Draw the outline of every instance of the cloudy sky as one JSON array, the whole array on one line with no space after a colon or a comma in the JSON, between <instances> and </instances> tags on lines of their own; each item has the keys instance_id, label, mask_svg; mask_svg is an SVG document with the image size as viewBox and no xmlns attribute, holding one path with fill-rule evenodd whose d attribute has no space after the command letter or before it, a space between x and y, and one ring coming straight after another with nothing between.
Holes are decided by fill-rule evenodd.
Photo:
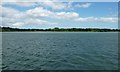
<instances>
[{"instance_id":1,"label":"cloudy sky","mask_svg":"<svg viewBox=\"0 0 120 72\"><path fill-rule=\"evenodd\" d=\"M16 27L19 28L52 28L56 27L65 28L74 28L72 27L81 28L118 28L117 14L118 12L118 3L116 2L53 2L48 0L48 2L16 2L18 1L12 2L4 2L1 4L0 5L0 17L2 22L2 26Z\"/></svg>"}]
</instances>

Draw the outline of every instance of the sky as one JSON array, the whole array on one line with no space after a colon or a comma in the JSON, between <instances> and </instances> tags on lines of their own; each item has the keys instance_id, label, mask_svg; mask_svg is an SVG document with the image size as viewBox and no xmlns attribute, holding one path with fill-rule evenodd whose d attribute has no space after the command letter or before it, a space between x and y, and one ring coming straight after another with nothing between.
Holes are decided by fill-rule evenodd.
<instances>
[{"instance_id":1,"label":"sky","mask_svg":"<svg viewBox=\"0 0 120 72\"><path fill-rule=\"evenodd\" d=\"M12 2L4 2L1 4L0 5L0 17L2 24L1 26L3 26L17 28L37 28L41 29L48 28L52 28L56 27L63 28L118 28L118 3L116 2L75 2L71 1L63 2L56 2L48 0L48 2L16 2L18 1Z\"/></svg>"}]
</instances>

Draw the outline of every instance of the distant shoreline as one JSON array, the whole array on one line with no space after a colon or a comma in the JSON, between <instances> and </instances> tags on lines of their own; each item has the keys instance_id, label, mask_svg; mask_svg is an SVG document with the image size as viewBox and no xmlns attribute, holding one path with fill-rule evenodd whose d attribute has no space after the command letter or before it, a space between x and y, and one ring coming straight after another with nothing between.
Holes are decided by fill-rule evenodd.
<instances>
[{"instance_id":1,"label":"distant shoreline","mask_svg":"<svg viewBox=\"0 0 120 72\"><path fill-rule=\"evenodd\" d=\"M93 28L58 28L58 27L46 29L22 29L16 28L4 27L0 27L0 32L120 32L120 29L107 29L103 28L105 29Z\"/></svg>"},{"instance_id":2,"label":"distant shoreline","mask_svg":"<svg viewBox=\"0 0 120 72\"><path fill-rule=\"evenodd\" d=\"M68 32L82 32L80 33L85 32L100 32L98 31L0 31L2 33L12 32L10 33L15 32L34 32L35 33L40 32L44 32L42 33L47 32L45 33L49 32L53 33L54 32L59 32L57 33L63 32L67 33ZM111 32L120 32L120 31L107 31L108 33ZM101 33L102 33L102 32L101 31Z\"/></svg>"}]
</instances>

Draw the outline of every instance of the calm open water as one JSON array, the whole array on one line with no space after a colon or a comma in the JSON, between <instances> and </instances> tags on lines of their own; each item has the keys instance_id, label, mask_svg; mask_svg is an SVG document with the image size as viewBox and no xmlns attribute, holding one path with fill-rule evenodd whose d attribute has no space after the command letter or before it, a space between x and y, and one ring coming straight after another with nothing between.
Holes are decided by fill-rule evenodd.
<instances>
[{"instance_id":1,"label":"calm open water","mask_svg":"<svg viewBox=\"0 0 120 72\"><path fill-rule=\"evenodd\" d=\"M2 47L2 61L3 67L1 67L5 70L114 70L118 69L118 34L116 33L94 33L90 32L92 33L85 32L87 33L81 32L38 32L15 32L11 32L9 33L2 33Z\"/></svg>"}]
</instances>

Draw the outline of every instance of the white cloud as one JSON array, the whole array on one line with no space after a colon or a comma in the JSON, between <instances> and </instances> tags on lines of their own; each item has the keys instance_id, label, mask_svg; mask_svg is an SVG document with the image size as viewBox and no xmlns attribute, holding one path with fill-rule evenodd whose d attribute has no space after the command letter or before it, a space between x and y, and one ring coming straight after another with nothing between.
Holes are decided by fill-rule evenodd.
<instances>
[{"instance_id":1,"label":"white cloud","mask_svg":"<svg viewBox=\"0 0 120 72\"><path fill-rule=\"evenodd\" d=\"M80 17L80 18L75 19L75 21L90 21L103 22L117 22L118 20L118 18L108 17L102 17L98 18L92 17L88 17L84 18Z\"/></svg>"},{"instance_id":2,"label":"white cloud","mask_svg":"<svg viewBox=\"0 0 120 72\"><path fill-rule=\"evenodd\" d=\"M75 12L54 12L47 10L42 7L36 7L36 8L28 10L27 12L26 10L26 15L30 16L31 17L41 18L42 17L54 18L59 19L66 19L64 20L68 19L72 19L80 17L79 16L79 14Z\"/></svg>"},{"instance_id":3,"label":"white cloud","mask_svg":"<svg viewBox=\"0 0 120 72\"><path fill-rule=\"evenodd\" d=\"M4 18L4 16L13 17L13 15L18 13L20 12L16 10L11 8L4 7L0 6L0 10L1 8L0 12L1 16L2 14Z\"/></svg>"},{"instance_id":4,"label":"white cloud","mask_svg":"<svg viewBox=\"0 0 120 72\"><path fill-rule=\"evenodd\" d=\"M24 25L24 23L22 22L17 22L11 25L14 27L20 27Z\"/></svg>"},{"instance_id":5,"label":"white cloud","mask_svg":"<svg viewBox=\"0 0 120 72\"><path fill-rule=\"evenodd\" d=\"M63 9L69 9L73 7L72 4L74 2L69 1L71 2L64 3L58 0L43 0L45 1L41 0L32 0L26 1L28 0L21 0L23 1L19 0L6 0L8 1L3 0L2 4L4 5L5 4L11 4L15 5L28 7L29 6L35 6L39 5L37 6L41 5L39 6L49 7L55 10L56 10L60 9L58 10Z\"/></svg>"},{"instance_id":6,"label":"white cloud","mask_svg":"<svg viewBox=\"0 0 120 72\"><path fill-rule=\"evenodd\" d=\"M52 12L45 10L44 9L39 7L40 8L35 8L34 10L32 9L25 12L20 12L16 10L11 8L1 7L0 8L2 9L1 13L0 11L1 15L0 17L2 18L2 26L18 27L22 27L28 25L51 25L56 24L58 23L51 22L44 20L39 19L41 18L36 18L39 17L46 17L46 13L47 14Z\"/></svg>"},{"instance_id":7,"label":"white cloud","mask_svg":"<svg viewBox=\"0 0 120 72\"><path fill-rule=\"evenodd\" d=\"M108 17L102 17L101 19L100 17L98 21L107 22L117 22L118 20L118 18Z\"/></svg>"},{"instance_id":8,"label":"white cloud","mask_svg":"<svg viewBox=\"0 0 120 72\"><path fill-rule=\"evenodd\" d=\"M65 4L61 2L55 2L49 1L51 2L43 2L42 1L43 5L53 8L51 9L65 9L66 8L66 4Z\"/></svg>"},{"instance_id":9,"label":"white cloud","mask_svg":"<svg viewBox=\"0 0 120 72\"><path fill-rule=\"evenodd\" d=\"M48 16L52 14L52 12L47 10L43 9L43 7L36 7L35 9L31 9L26 12L27 14L27 15L35 17L44 17Z\"/></svg>"},{"instance_id":10,"label":"white cloud","mask_svg":"<svg viewBox=\"0 0 120 72\"><path fill-rule=\"evenodd\" d=\"M38 5L41 4L44 6L51 7L53 9L65 9L66 8L66 4L63 3L58 1L59 0L44 0L46 1L40 0L29 0L29 2L26 0L21 0L23 1L17 0L11 0L5 1L3 0L2 4L14 4L20 6L34 6L38 4ZM37 3L36 4L36 2L37 2Z\"/></svg>"},{"instance_id":11,"label":"white cloud","mask_svg":"<svg viewBox=\"0 0 120 72\"><path fill-rule=\"evenodd\" d=\"M49 24L53 24L53 23L43 20L35 18L29 18L31 19L26 19L25 23L28 24L34 25L35 24L39 24L37 25L45 24L43 25L47 24L45 25Z\"/></svg>"},{"instance_id":12,"label":"white cloud","mask_svg":"<svg viewBox=\"0 0 120 72\"><path fill-rule=\"evenodd\" d=\"M35 6L37 4L34 2L4 2L1 4L5 4L16 5L24 7L24 6L27 7L31 6Z\"/></svg>"},{"instance_id":13,"label":"white cloud","mask_svg":"<svg viewBox=\"0 0 120 72\"><path fill-rule=\"evenodd\" d=\"M79 17L79 14L75 12L58 12L54 14L55 16L53 17L60 19L74 19Z\"/></svg>"},{"instance_id":14,"label":"white cloud","mask_svg":"<svg viewBox=\"0 0 120 72\"><path fill-rule=\"evenodd\" d=\"M87 8L91 6L93 4L89 3L85 3L83 4L76 4L75 7Z\"/></svg>"},{"instance_id":15,"label":"white cloud","mask_svg":"<svg viewBox=\"0 0 120 72\"><path fill-rule=\"evenodd\" d=\"M63 12L65 11L59 12L55 12L45 9L42 7L37 7L33 9L32 9L22 12L19 11L14 9L0 6L1 11L0 12L1 16L0 17L2 17L3 26L18 27L23 27L29 25L40 25L38 26L43 25L53 25L58 23L54 22L50 22L41 18L45 17L43 18L49 18L54 20L55 19L68 20L82 22L86 22L91 21L96 22L94 21L99 22L117 22L118 18L114 17L98 17L100 18L96 17L84 17L86 18L80 17L80 15L78 13L74 12Z\"/></svg>"},{"instance_id":16,"label":"white cloud","mask_svg":"<svg viewBox=\"0 0 120 72\"><path fill-rule=\"evenodd\" d=\"M64 19L72 19L80 17L79 16L79 14L75 12L54 12L47 10L42 7L36 7L36 8L28 10L27 12L26 10L26 15L30 17L40 18L45 17L51 18Z\"/></svg>"},{"instance_id":17,"label":"white cloud","mask_svg":"<svg viewBox=\"0 0 120 72\"><path fill-rule=\"evenodd\" d=\"M41 7L41 5L45 7L49 7L55 10L68 9L74 9L76 7L87 8L91 6L93 4L89 3L79 4L73 5L73 3L72 5L73 1L69 1L65 3L66 2L62 3L64 2L57 0L43 0L45 1L41 0L28 0L30 1L26 0L21 0L23 1L19 0L6 0L8 1L3 0L2 4L15 4L15 5L28 7L29 6L35 6L40 5Z\"/></svg>"},{"instance_id":18,"label":"white cloud","mask_svg":"<svg viewBox=\"0 0 120 72\"><path fill-rule=\"evenodd\" d=\"M13 18L2 17L2 26L8 26L13 27L13 23L14 25L17 21L18 23L18 20Z\"/></svg>"}]
</instances>

